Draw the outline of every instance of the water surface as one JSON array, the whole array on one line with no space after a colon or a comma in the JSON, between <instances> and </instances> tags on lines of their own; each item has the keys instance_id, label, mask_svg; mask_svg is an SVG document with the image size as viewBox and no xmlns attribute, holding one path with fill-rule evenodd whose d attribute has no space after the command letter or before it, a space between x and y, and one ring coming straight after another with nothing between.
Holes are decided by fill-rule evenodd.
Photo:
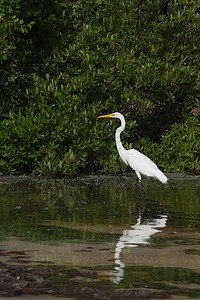
<instances>
[{"instance_id":1,"label":"water surface","mask_svg":"<svg viewBox=\"0 0 200 300\"><path fill-rule=\"evenodd\" d=\"M0 258L2 262L13 264L65 266L66 270L71 268L96 270L99 279L112 286L112 288L145 289L151 291L153 296L162 292L166 297L174 295L182 295L200 297L200 255L200 204L200 176L192 176L184 174L168 174L169 182L164 185L155 180L145 178L143 182L146 190L145 200L140 190L136 176L131 172L130 174L114 176L80 176L75 178L13 177L0 177L0 200L1 204L0 217Z\"/></svg>"}]
</instances>

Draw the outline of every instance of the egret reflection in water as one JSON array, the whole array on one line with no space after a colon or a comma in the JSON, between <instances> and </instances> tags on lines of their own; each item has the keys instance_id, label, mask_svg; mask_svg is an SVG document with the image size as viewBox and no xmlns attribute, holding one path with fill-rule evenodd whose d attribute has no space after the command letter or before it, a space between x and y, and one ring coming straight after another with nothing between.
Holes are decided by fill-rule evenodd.
<instances>
[{"instance_id":1,"label":"egret reflection in water","mask_svg":"<svg viewBox=\"0 0 200 300\"><path fill-rule=\"evenodd\" d=\"M136 247L143 244L149 244L149 240L150 236L158 232L162 232L157 228L164 228L166 225L167 220L167 216L165 215L161 215L157 218L146 219L142 223L142 219L141 214L140 214L135 225L131 226L131 229L129 229L123 230L122 234L116 245L115 250L115 268L112 274L112 281L117 284L119 284L122 279L124 278L124 274L125 264L121 261L120 256L120 255L122 251L125 247Z\"/></svg>"}]
</instances>

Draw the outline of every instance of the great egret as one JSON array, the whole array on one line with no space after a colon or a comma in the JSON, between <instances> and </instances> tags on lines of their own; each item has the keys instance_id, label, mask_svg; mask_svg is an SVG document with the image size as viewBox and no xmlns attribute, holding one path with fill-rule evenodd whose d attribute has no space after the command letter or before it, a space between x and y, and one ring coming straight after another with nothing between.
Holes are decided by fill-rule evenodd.
<instances>
[{"instance_id":1,"label":"great egret","mask_svg":"<svg viewBox=\"0 0 200 300\"><path fill-rule=\"evenodd\" d=\"M117 128L116 132L115 133L115 139L118 152L121 158L125 164L129 166L134 170L136 174L139 179L140 184L141 182L141 174L151 177L155 177L163 183L167 183L167 178L164 174L164 173L160 171L155 163L146 156L135 149L126 150L123 146L121 142L120 137L121 132L125 129L125 121L124 117L121 113L117 112L109 114L106 115L98 116L98 118L117 118L121 120L121 126Z\"/></svg>"}]
</instances>

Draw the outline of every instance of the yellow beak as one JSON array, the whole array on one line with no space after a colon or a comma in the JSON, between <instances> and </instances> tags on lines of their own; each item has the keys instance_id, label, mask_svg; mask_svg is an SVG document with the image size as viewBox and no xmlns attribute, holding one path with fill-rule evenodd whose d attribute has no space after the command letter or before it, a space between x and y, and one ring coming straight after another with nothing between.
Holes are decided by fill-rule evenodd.
<instances>
[{"instance_id":1,"label":"yellow beak","mask_svg":"<svg viewBox=\"0 0 200 300\"><path fill-rule=\"evenodd\" d=\"M108 118L114 115L115 114L109 114L105 115L99 116L96 118Z\"/></svg>"}]
</instances>

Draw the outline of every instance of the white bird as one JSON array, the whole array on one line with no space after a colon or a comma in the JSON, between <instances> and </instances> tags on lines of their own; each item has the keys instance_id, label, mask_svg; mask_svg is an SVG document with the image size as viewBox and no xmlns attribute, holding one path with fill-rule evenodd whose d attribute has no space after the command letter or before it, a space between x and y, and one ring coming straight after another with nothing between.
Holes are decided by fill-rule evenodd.
<instances>
[{"instance_id":1,"label":"white bird","mask_svg":"<svg viewBox=\"0 0 200 300\"><path fill-rule=\"evenodd\" d=\"M121 113L117 112L109 114L106 115L98 116L98 118L117 118L121 120L121 126L117 128L116 132L115 133L115 139L118 152L121 158L125 164L129 166L134 170L136 174L139 179L140 184L141 182L141 174L151 177L157 178L159 180L163 183L167 183L167 178L162 171L159 170L157 166L153 161L143 154L135 149L126 150L123 146L121 142L120 137L121 132L125 129L125 121L124 117Z\"/></svg>"}]
</instances>

